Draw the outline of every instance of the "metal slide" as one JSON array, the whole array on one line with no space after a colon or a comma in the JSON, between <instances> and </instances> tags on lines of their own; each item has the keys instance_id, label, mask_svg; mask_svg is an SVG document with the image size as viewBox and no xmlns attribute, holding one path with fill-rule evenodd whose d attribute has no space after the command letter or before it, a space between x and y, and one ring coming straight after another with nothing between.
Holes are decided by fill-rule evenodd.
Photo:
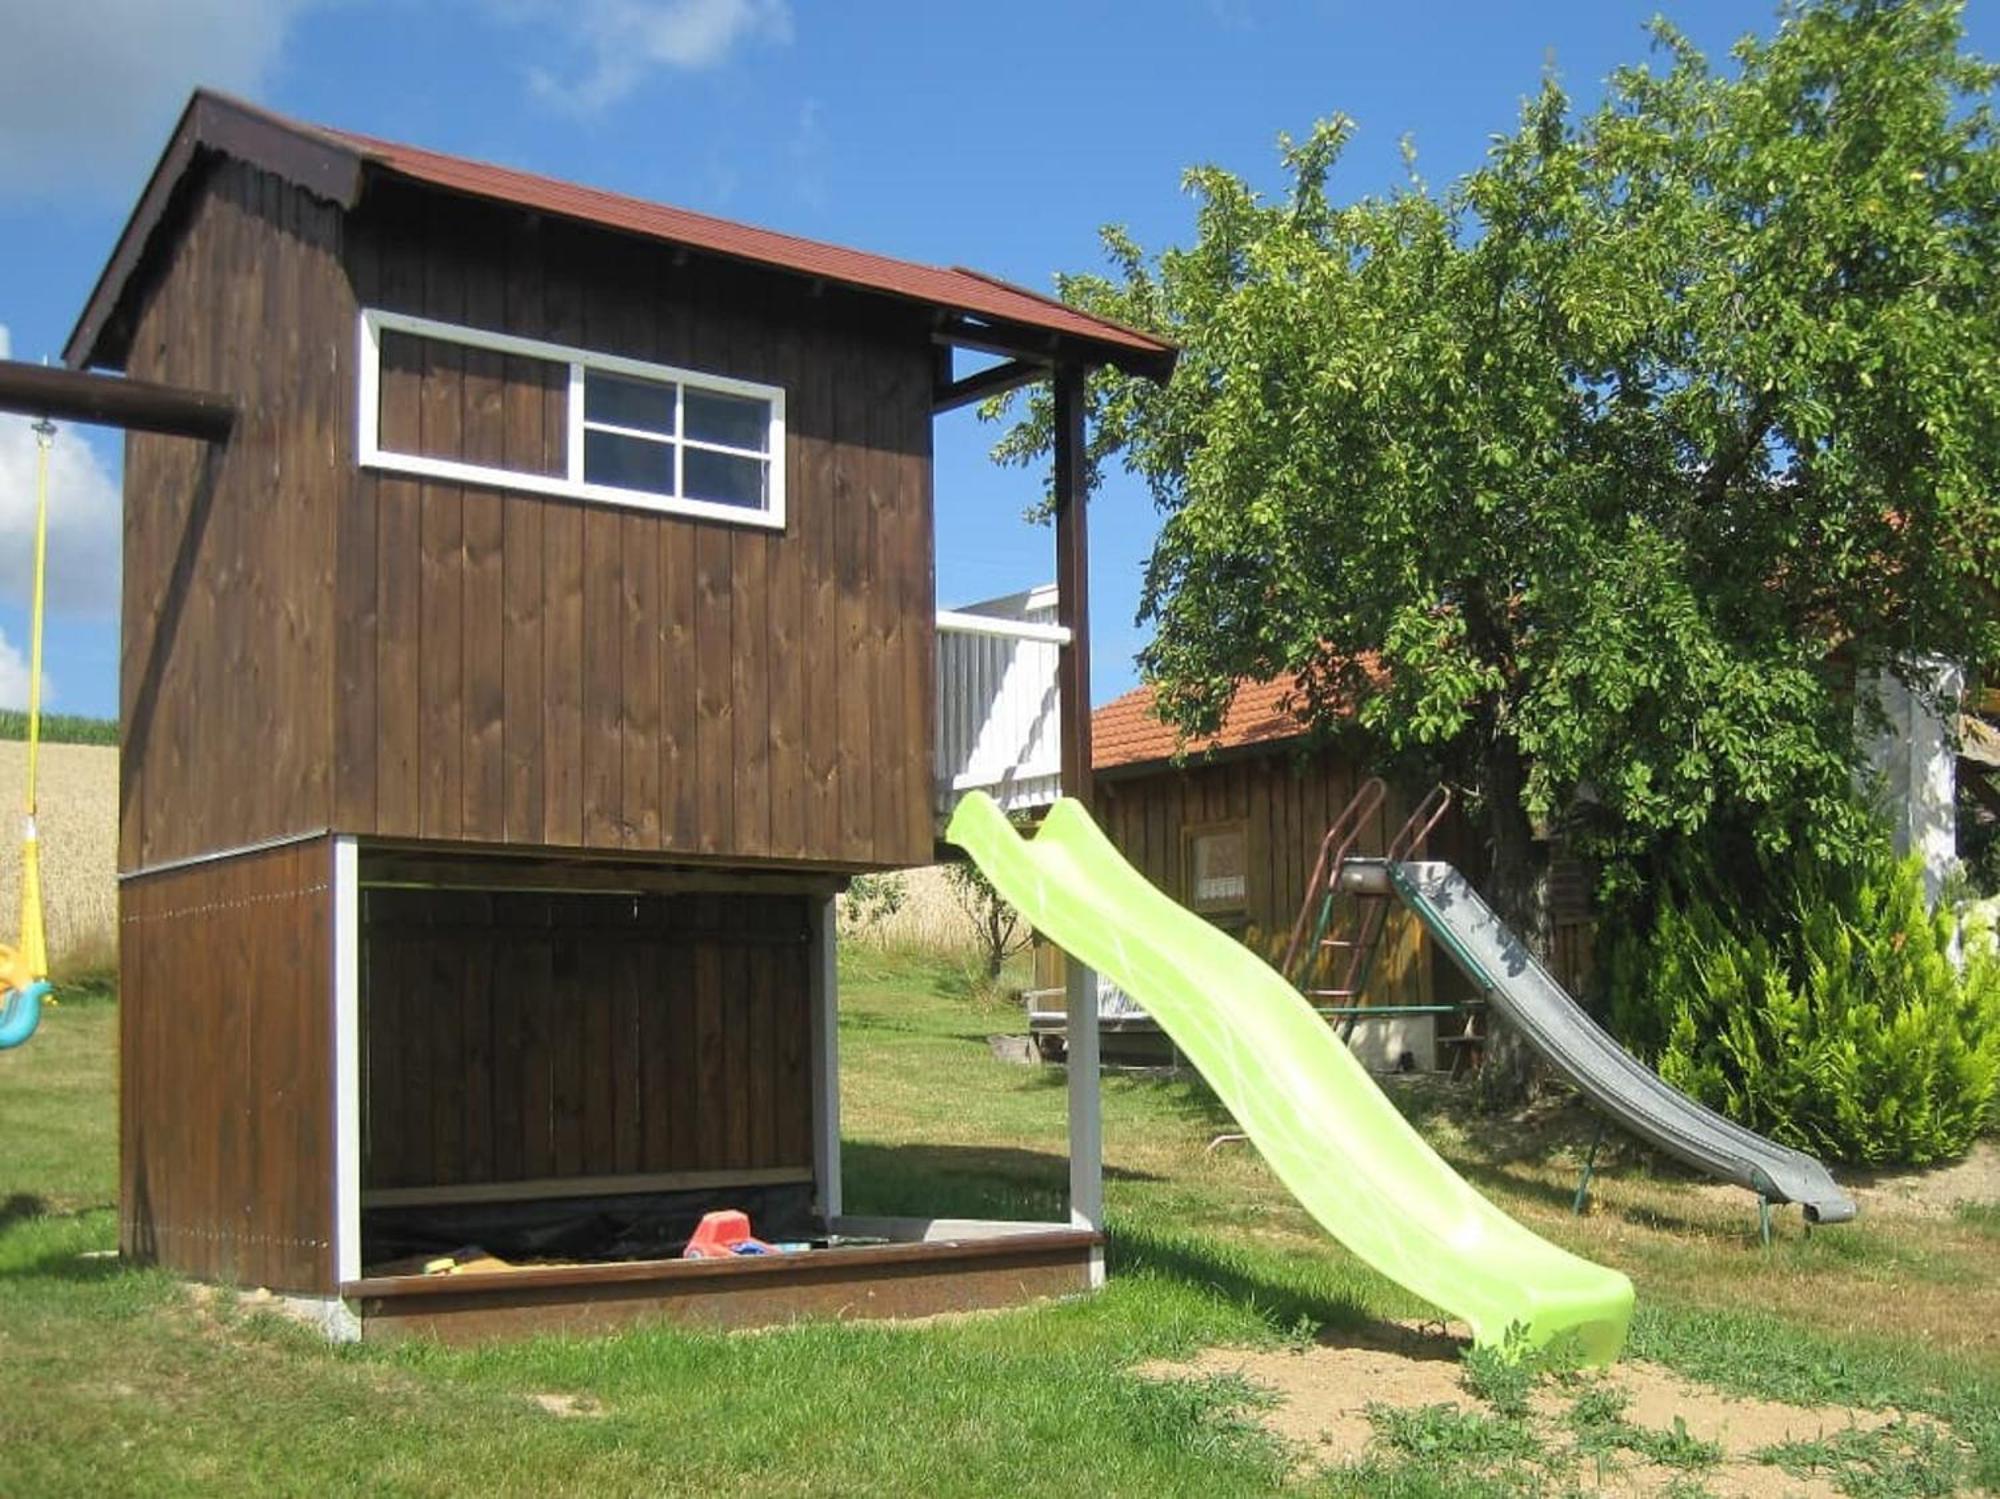
<instances>
[{"instance_id":1,"label":"metal slide","mask_svg":"<svg viewBox=\"0 0 2000 1499\"><path fill-rule=\"evenodd\" d=\"M1767 1202L1798 1202L1811 1222L1838 1223L1853 1219L1857 1209L1819 1160L1758 1135L1689 1098L1627 1053L1609 1034L1596 1025L1451 864L1429 861L1397 863L1356 858L1349 860L1343 878L1351 888L1366 889L1384 877L1473 982L1481 988L1494 1011L1514 1026L1531 1046L1619 1125L1702 1171L1757 1192Z\"/></svg>"},{"instance_id":2,"label":"metal slide","mask_svg":"<svg viewBox=\"0 0 2000 1499\"><path fill-rule=\"evenodd\" d=\"M946 832L1039 931L1136 998L1197 1067L1279 1177L1310 1215L1365 1262L1469 1325L1480 1345L1503 1346L1517 1324L1533 1345L1572 1335L1584 1360L1608 1363L1623 1345L1634 1294L1627 1276L1571 1254L1521 1226L1467 1184L1412 1128L1305 998L1248 948L1171 900L1127 864L1077 801L1061 799L1032 838L1022 838L990 798L975 792L961 800Z\"/></svg>"}]
</instances>

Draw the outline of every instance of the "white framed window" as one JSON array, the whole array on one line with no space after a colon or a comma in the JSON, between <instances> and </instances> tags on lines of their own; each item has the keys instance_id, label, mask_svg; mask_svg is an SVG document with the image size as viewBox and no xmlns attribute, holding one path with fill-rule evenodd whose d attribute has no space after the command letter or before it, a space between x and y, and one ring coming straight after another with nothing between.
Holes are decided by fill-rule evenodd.
<instances>
[{"instance_id":1,"label":"white framed window","mask_svg":"<svg viewBox=\"0 0 2000 1499\"><path fill-rule=\"evenodd\" d=\"M785 392L779 387L376 309L364 309L359 318L359 463L373 469L783 529L785 522ZM483 426L468 418L468 393L476 384L486 400Z\"/></svg>"},{"instance_id":2,"label":"white framed window","mask_svg":"<svg viewBox=\"0 0 2000 1499\"><path fill-rule=\"evenodd\" d=\"M1183 832L1189 904L1198 914L1238 914L1247 908L1248 839L1246 823L1237 821L1188 827Z\"/></svg>"}]
</instances>

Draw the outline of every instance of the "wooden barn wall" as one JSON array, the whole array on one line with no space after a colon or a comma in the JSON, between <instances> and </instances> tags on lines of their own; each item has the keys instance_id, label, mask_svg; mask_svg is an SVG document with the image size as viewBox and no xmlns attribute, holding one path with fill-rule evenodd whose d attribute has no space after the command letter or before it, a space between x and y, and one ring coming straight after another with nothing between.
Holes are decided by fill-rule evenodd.
<instances>
[{"instance_id":1,"label":"wooden barn wall","mask_svg":"<svg viewBox=\"0 0 2000 1499\"><path fill-rule=\"evenodd\" d=\"M125 881L120 890L121 1252L202 1279L297 1292L333 1291L333 1086L329 875L332 850L318 839Z\"/></svg>"},{"instance_id":2,"label":"wooden barn wall","mask_svg":"<svg viewBox=\"0 0 2000 1499\"><path fill-rule=\"evenodd\" d=\"M1337 753L1319 752L1303 758L1283 751L1158 769L1134 775L1101 774L1096 782L1096 812L1109 836L1131 862L1167 894L1184 903L1189 898L1183 852L1185 828L1242 820L1248 844L1246 941L1269 957L1279 957L1301 904L1324 833L1366 775ZM1390 910L1366 996L1377 1003L1431 1003L1436 990L1428 944L1416 919L1398 905ZM1409 799L1394 790L1364 830L1357 852L1380 854L1410 809ZM1435 836L1431 848L1435 856L1453 856Z\"/></svg>"},{"instance_id":3,"label":"wooden barn wall","mask_svg":"<svg viewBox=\"0 0 2000 1499\"><path fill-rule=\"evenodd\" d=\"M784 532L370 472L356 475L338 536L334 826L364 834L868 867L928 862L933 681L930 344L921 318L884 300L859 309L838 293L609 234L381 186L348 227L348 266L362 304L782 386L788 392ZM384 421L400 421L421 382L425 432L460 424L465 447L547 460L553 405L490 357L418 381L385 370Z\"/></svg>"},{"instance_id":4,"label":"wooden barn wall","mask_svg":"<svg viewBox=\"0 0 2000 1499\"><path fill-rule=\"evenodd\" d=\"M325 829L328 821L332 660L332 517L347 480L353 418L353 307L341 258L342 223L337 210L240 162L217 163L184 209L183 227L141 305L127 370L131 377L235 395L242 404L238 427L226 448L137 433L127 439L124 490L120 868L130 871L188 855Z\"/></svg>"},{"instance_id":5,"label":"wooden barn wall","mask_svg":"<svg viewBox=\"0 0 2000 1499\"><path fill-rule=\"evenodd\" d=\"M364 1190L673 1172L812 1167L807 903L798 896L632 896L377 889L363 895Z\"/></svg>"}]
</instances>

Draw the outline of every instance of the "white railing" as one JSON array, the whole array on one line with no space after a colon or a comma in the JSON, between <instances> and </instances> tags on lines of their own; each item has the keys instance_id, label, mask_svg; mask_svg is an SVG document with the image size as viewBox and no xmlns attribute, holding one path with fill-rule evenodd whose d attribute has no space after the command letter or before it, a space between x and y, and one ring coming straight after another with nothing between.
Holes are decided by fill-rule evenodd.
<instances>
[{"instance_id":1,"label":"white railing","mask_svg":"<svg viewBox=\"0 0 2000 1499\"><path fill-rule=\"evenodd\" d=\"M1061 741L1057 675L1059 651L1070 633L1056 623L1055 588L1046 587L937 614L937 700L939 718L934 765L937 806L945 813L967 789L985 789L1008 811L1048 805L1059 795Z\"/></svg>"}]
</instances>

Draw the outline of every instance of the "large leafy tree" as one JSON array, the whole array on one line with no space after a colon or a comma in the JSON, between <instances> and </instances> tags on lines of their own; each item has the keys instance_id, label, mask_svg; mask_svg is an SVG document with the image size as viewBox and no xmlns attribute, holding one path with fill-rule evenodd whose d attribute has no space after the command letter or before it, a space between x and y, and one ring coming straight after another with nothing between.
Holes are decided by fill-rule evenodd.
<instances>
[{"instance_id":1,"label":"large leafy tree","mask_svg":"<svg viewBox=\"0 0 2000 1499\"><path fill-rule=\"evenodd\" d=\"M1195 243L1150 257L1119 230L1105 232L1116 275L1063 277L1067 298L1176 338L1185 352L1166 389L1107 374L1091 390L1093 462L1120 456L1149 483L1165 515L1141 605L1157 634L1141 660L1167 714L1192 732L1213 728L1239 679L1297 673L1304 705L1323 724L1358 722L1467 791L1491 844L1493 893L1507 914L1539 935L1543 833L1557 827L1624 868L1663 838L1727 818L1776 847L1804 837L1831 852L1855 840L1853 675L1928 656L1995 659L2000 626L2000 172L1990 112L1997 71L1963 51L1958 5L1939 0L1828 0L1787 9L1770 40L1745 39L1721 70L1661 23L1654 62L1615 74L1602 107L1580 118L1552 80L1464 180L1340 205L1327 186L1351 127L1338 117L1282 148L1290 188L1273 202L1218 167L1187 174L1198 212ZM1048 446L1047 405L1031 405L999 450L1023 462Z\"/></svg>"}]
</instances>

